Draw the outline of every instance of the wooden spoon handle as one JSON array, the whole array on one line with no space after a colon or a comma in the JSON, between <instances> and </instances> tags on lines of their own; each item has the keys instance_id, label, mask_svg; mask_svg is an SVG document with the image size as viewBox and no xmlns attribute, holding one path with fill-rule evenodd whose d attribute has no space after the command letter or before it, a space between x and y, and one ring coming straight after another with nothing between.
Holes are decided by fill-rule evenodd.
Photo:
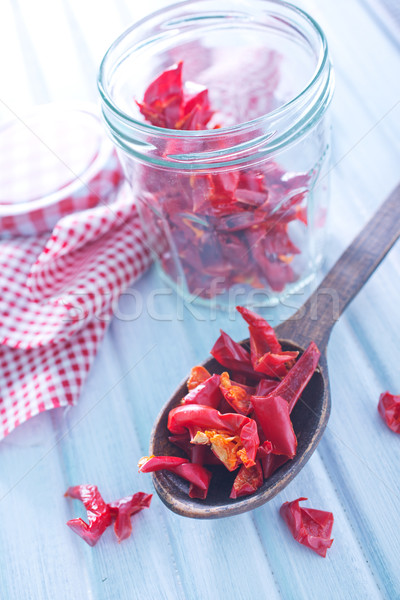
<instances>
[{"instance_id":1,"label":"wooden spoon handle","mask_svg":"<svg viewBox=\"0 0 400 600\"><path fill-rule=\"evenodd\" d=\"M400 235L400 183L365 226L352 243L341 256L311 296L292 318L279 326L278 333L279 337L293 340L303 347L313 339L321 349L326 346L333 326L347 306L363 286L389 251Z\"/></svg>"}]
</instances>

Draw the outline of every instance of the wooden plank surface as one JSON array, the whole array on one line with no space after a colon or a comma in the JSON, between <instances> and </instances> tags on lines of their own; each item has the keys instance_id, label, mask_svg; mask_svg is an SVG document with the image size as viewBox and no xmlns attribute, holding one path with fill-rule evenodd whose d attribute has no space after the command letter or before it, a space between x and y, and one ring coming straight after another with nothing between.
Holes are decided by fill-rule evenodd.
<instances>
[{"instance_id":1,"label":"wooden plank surface","mask_svg":"<svg viewBox=\"0 0 400 600\"><path fill-rule=\"evenodd\" d=\"M137 458L147 453L150 430L162 404L195 363L205 358L221 327L237 339L246 337L246 326L233 316L183 304L181 300L164 288L153 269L136 284L134 293L144 301L139 315L133 293L121 297L119 318L113 319L77 406L68 410L56 409L21 426L0 444L0 597L8 600L121 599L279 599L295 600L400 598L399 483L400 439L386 428L376 411L379 394L386 389L400 393L399 247L395 247L334 329L328 351L333 407L329 425L317 452L297 478L273 501L249 514L211 522L186 519L170 513L156 496L149 511L142 511L133 521L134 536L118 545L110 529L95 548L88 547L64 525L68 519L81 514L78 503L62 498L67 486L87 482L97 483L107 501L140 490L152 492L151 478L137 473ZM332 263L398 181L400 150L400 30L393 19L387 25L387 1L337 0L329 3L306 0L301 3L321 24L327 35L336 71L336 92L332 107L333 121L332 199L325 269ZM135 4L126 0L35 0L2 0L0 11L0 120L33 104L56 100L97 101L95 81L99 62L112 40L137 18L164 4L161 0ZM311 506L334 511L334 544L324 560L293 541L278 513L281 502L308 495ZM269 310L267 316L275 326L305 299L306 292L292 297L288 305Z\"/></svg>"}]
</instances>

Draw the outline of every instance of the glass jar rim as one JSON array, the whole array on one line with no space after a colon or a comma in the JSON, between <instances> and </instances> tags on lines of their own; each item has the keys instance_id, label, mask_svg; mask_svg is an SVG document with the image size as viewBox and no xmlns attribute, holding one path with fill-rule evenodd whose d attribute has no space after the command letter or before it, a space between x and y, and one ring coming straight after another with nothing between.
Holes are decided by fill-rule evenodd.
<instances>
[{"instance_id":1,"label":"glass jar rim","mask_svg":"<svg viewBox=\"0 0 400 600\"><path fill-rule=\"evenodd\" d=\"M278 107L253 119L229 126L207 130L179 130L159 127L138 119L119 108L113 100L106 84L107 67L112 55L131 33L135 31L152 20L180 8L187 8L193 1L183 1L172 4L153 12L135 23L127 29L111 44L103 58L100 65L97 82L99 92L102 100L106 105L118 118L142 131L163 137L173 136L178 138L193 139L214 137L217 133L227 135L248 128L253 128L268 120L278 118L297 105L310 91L316 85L329 64L328 55L328 45L324 32L315 19L302 9L284 0L264 0L268 4L283 8L299 16L312 27L320 42L319 54L316 68L309 82L292 98ZM197 3L207 2L209 0L193 0Z\"/></svg>"}]
</instances>

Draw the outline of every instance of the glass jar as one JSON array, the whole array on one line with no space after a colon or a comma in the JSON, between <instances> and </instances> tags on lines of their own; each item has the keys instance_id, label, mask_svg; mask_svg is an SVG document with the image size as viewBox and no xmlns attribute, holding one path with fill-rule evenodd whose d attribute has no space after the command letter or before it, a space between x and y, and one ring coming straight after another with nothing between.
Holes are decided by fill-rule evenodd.
<instances>
[{"instance_id":1,"label":"glass jar","mask_svg":"<svg viewBox=\"0 0 400 600\"><path fill-rule=\"evenodd\" d=\"M176 290L190 300L228 307L238 304L254 306L275 304L283 297L312 281L322 260L324 231L328 205L328 187L330 132L327 114L333 91L333 75L325 37L317 23L303 11L285 2L270 0L193 0L169 6L136 23L116 40L105 55L100 68L99 87L106 127L117 148L162 275ZM182 118L196 102L199 110L204 89L209 91L203 107L203 119L192 119L193 130L184 129ZM176 110L180 120L164 120L168 110ZM152 118L152 110L164 110L162 119ZM174 91L178 78L180 89Z\"/></svg>"}]
</instances>

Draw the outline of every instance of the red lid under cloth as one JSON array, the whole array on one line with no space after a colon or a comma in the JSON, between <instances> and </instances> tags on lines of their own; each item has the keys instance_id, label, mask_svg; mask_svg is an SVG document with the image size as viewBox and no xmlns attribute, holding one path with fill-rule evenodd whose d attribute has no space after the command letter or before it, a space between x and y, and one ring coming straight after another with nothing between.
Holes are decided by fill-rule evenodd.
<instances>
[{"instance_id":1,"label":"red lid under cloth","mask_svg":"<svg viewBox=\"0 0 400 600\"><path fill-rule=\"evenodd\" d=\"M95 105L70 106L59 104L49 104L34 108L30 113L0 126L0 234L30 235L52 230L58 220L69 213L93 207L108 196L123 179L121 167L112 144L106 137Z\"/></svg>"}]
</instances>

